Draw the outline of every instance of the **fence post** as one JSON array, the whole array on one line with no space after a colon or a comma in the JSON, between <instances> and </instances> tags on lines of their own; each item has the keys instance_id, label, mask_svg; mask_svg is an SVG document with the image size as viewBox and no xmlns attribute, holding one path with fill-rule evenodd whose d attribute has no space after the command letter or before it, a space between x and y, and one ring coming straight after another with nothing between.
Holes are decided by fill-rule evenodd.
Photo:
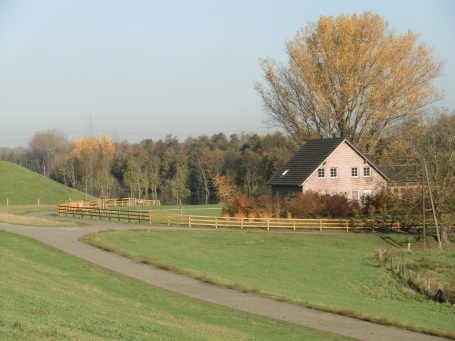
<instances>
[{"instance_id":1,"label":"fence post","mask_svg":"<svg viewBox=\"0 0 455 341\"><path fill-rule=\"evenodd\" d=\"M118 218L119 223L120 221L120 210L118 210L117 212Z\"/></svg>"},{"instance_id":2,"label":"fence post","mask_svg":"<svg viewBox=\"0 0 455 341\"><path fill-rule=\"evenodd\" d=\"M191 216L188 216L188 227L191 228Z\"/></svg>"},{"instance_id":3,"label":"fence post","mask_svg":"<svg viewBox=\"0 0 455 341\"><path fill-rule=\"evenodd\" d=\"M349 232L349 227L348 220L346 220L346 232Z\"/></svg>"},{"instance_id":4,"label":"fence post","mask_svg":"<svg viewBox=\"0 0 455 341\"><path fill-rule=\"evenodd\" d=\"M320 224L319 228L320 226L320 230L322 233L322 220L319 220L319 226Z\"/></svg>"},{"instance_id":5,"label":"fence post","mask_svg":"<svg viewBox=\"0 0 455 341\"><path fill-rule=\"evenodd\" d=\"M38 206L40 206L40 199L38 197Z\"/></svg>"},{"instance_id":6,"label":"fence post","mask_svg":"<svg viewBox=\"0 0 455 341\"><path fill-rule=\"evenodd\" d=\"M240 218L240 224L241 222L240 226L241 224L241 229L243 229L243 217Z\"/></svg>"},{"instance_id":7,"label":"fence post","mask_svg":"<svg viewBox=\"0 0 455 341\"><path fill-rule=\"evenodd\" d=\"M167 225L170 226L170 213L168 213L167 218Z\"/></svg>"},{"instance_id":8,"label":"fence post","mask_svg":"<svg viewBox=\"0 0 455 341\"><path fill-rule=\"evenodd\" d=\"M295 232L296 228L296 223L294 218L293 223L293 229Z\"/></svg>"},{"instance_id":9,"label":"fence post","mask_svg":"<svg viewBox=\"0 0 455 341\"><path fill-rule=\"evenodd\" d=\"M217 218L215 215L215 227L217 230L218 225L217 227Z\"/></svg>"},{"instance_id":10,"label":"fence post","mask_svg":"<svg viewBox=\"0 0 455 341\"><path fill-rule=\"evenodd\" d=\"M7 208L9 205L9 198L7 198L6 203Z\"/></svg>"},{"instance_id":11,"label":"fence post","mask_svg":"<svg viewBox=\"0 0 455 341\"><path fill-rule=\"evenodd\" d=\"M138 214L139 223L140 225L141 221L141 211L138 211L139 216Z\"/></svg>"},{"instance_id":12,"label":"fence post","mask_svg":"<svg viewBox=\"0 0 455 341\"><path fill-rule=\"evenodd\" d=\"M128 210L128 222L130 222L130 210Z\"/></svg>"},{"instance_id":13,"label":"fence post","mask_svg":"<svg viewBox=\"0 0 455 341\"><path fill-rule=\"evenodd\" d=\"M151 226L152 222L152 215L150 210L149 212L149 223Z\"/></svg>"},{"instance_id":14,"label":"fence post","mask_svg":"<svg viewBox=\"0 0 455 341\"><path fill-rule=\"evenodd\" d=\"M101 221L101 210L99 207L99 218Z\"/></svg>"},{"instance_id":15,"label":"fence post","mask_svg":"<svg viewBox=\"0 0 455 341\"><path fill-rule=\"evenodd\" d=\"M267 232L269 229L269 220L270 219L266 218Z\"/></svg>"}]
</instances>

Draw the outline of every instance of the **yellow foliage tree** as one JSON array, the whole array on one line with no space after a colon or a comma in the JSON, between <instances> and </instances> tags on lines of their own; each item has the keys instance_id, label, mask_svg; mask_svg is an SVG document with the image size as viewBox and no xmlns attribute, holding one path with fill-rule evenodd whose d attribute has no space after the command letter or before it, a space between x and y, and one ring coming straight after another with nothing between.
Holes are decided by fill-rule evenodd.
<instances>
[{"instance_id":1,"label":"yellow foliage tree","mask_svg":"<svg viewBox=\"0 0 455 341\"><path fill-rule=\"evenodd\" d=\"M106 136L104 134L101 138L93 137L87 137L77 141L71 155L72 156L77 159L82 166L86 195L89 187L93 187L95 177L98 173L97 180L97 187L103 191L110 182L110 180L108 175L114 158L115 148L111 140Z\"/></svg>"},{"instance_id":2,"label":"yellow foliage tree","mask_svg":"<svg viewBox=\"0 0 455 341\"><path fill-rule=\"evenodd\" d=\"M443 65L432 57L430 49L418 41L418 36L409 31L403 35L397 35L389 29L388 22L378 15L366 11L360 15L341 15L337 17L322 17L315 23L309 23L304 30L297 33L294 39L285 43L290 62L286 65L277 66L272 58L262 59L261 64L267 86L257 82L255 88L262 99L264 107L269 119L268 123L282 128L300 144L310 138L316 138L321 135L329 137L335 135L347 138L363 151L368 152L372 149L389 126L397 121L414 116L419 115L424 107L440 98L439 94L431 84L431 80L440 75Z\"/></svg>"}]
</instances>

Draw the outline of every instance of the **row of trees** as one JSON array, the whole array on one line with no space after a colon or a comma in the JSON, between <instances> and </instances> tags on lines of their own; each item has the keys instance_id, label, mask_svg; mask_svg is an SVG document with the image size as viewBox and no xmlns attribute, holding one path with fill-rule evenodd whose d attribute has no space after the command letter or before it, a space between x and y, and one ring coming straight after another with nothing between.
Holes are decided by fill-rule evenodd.
<instances>
[{"instance_id":1,"label":"row of trees","mask_svg":"<svg viewBox=\"0 0 455 341\"><path fill-rule=\"evenodd\" d=\"M176 137L169 135L163 140L154 141L148 138L137 144L131 144L126 141L115 143L107 136L82 138L74 143L68 140L62 132L53 129L34 134L25 152L15 155L3 154L2 158L12 161L66 185L90 193L99 193L106 196L112 190L127 189L136 197L141 197L144 193L172 192L174 198L181 199L185 197L191 192L207 197L214 192L216 182L223 184L232 183L250 196L268 192L266 181L292 156L298 146L279 132L271 133L261 136L257 134L233 134L228 138L222 133L209 136L204 135L194 138L190 137L181 143Z\"/></svg>"}]
</instances>

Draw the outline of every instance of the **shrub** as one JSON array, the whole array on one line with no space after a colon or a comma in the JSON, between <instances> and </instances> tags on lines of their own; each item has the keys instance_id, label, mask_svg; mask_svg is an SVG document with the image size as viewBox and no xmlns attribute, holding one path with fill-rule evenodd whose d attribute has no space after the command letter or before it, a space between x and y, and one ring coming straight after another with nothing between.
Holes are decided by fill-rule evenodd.
<instances>
[{"instance_id":1,"label":"shrub","mask_svg":"<svg viewBox=\"0 0 455 341\"><path fill-rule=\"evenodd\" d=\"M234 196L233 196L225 201L225 205L223 209L223 215L226 215L240 217L248 217L250 218L259 217L259 209L254 200L249 197L245 194L239 194Z\"/></svg>"}]
</instances>

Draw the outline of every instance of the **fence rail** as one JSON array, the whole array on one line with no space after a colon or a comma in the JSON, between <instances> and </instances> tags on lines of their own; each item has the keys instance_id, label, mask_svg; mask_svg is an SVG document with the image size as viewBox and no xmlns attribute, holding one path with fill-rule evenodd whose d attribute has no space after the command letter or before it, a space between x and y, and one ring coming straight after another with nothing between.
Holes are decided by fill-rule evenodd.
<instances>
[{"instance_id":1,"label":"fence rail","mask_svg":"<svg viewBox=\"0 0 455 341\"><path fill-rule=\"evenodd\" d=\"M373 219L296 219L274 218L248 218L244 217L204 216L195 215L173 214L168 212L137 210L124 210L101 208L94 203L85 202L78 205L71 203L58 205L57 212L59 216L71 216L90 217L90 219L103 219L111 221L156 224L164 224L170 226L186 226L191 228L196 226L217 228L221 227L248 228L279 229L289 229L293 230L302 229L316 229L320 231L328 229L339 229L347 232L351 229L370 229L373 231L379 228L400 229L400 225L399 221L381 221Z\"/></svg>"},{"instance_id":2,"label":"fence rail","mask_svg":"<svg viewBox=\"0 0 455 341\"><path fill-rule=\"evenodd\" d=\"M161 206L160 200L154 200L131 198L103 198L105 199L78 201L70 202L67 204L71 207L86 208L98 208L121 207L146 206Z\"/></svg>"}]
</instances>

